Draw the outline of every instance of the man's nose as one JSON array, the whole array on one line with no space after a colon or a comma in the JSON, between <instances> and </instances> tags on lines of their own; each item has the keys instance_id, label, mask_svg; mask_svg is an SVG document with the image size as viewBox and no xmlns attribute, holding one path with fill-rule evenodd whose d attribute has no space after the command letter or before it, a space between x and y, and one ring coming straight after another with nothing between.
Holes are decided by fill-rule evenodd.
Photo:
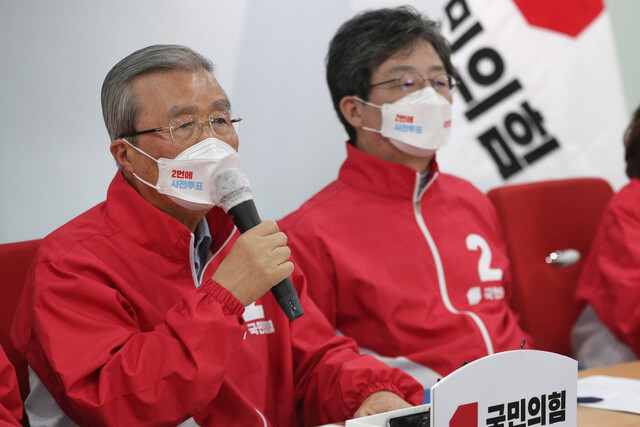
<instances>
[{"instance_id":1,"label":"man's nose","mask_svg":"<svg viewBox=\"0 0 640 427\"><path fill-rule=\"evenodd\" d=\"M213 131L213 129L211 125L211 121L205 120L200 123L200 134L198 139L201 140L211 137L216 137L216 135Z\"/></svg>"}]
</instances>

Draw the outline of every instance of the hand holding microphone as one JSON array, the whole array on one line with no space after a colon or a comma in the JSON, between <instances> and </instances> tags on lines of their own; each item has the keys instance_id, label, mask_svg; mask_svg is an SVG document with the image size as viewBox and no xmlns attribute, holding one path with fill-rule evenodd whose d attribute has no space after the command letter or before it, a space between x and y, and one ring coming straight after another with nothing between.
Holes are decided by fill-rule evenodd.
<instances>
[{"instance_id":1,"label":"hand holding microphone","mask_svg":"<svg viewBox=\"0 0 640 427\"><path fill-rule=\"evenodd\" d=\"M220 172L214 177L213 186L217 205L221 206L234 222L238 229L243 234L235 243L230 253L220 266L214 275L214 279L231 291L243 304L247 305L259 298L269 287L279 305L290 320L294 320L304 314L296 291L288 276L293 272L293 264L289 261L290 251L286 245L286 236L278 230L277 224L273 221L261 222L254 203L252 191L246 175L239 168L229 168ZM271 283L278 283L272 287Z\"/></svg>"}]
</instances>

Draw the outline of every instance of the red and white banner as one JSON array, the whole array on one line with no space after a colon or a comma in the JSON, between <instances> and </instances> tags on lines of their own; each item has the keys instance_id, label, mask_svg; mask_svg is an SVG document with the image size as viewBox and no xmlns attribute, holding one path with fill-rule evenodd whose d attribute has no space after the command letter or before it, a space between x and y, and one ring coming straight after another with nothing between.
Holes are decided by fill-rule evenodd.
<instances>
[{"instance_id":1,"label":"red and white banner","mask_svg":"<svg viewBox=\"0 0 640 427\"><path fill-rule=\"evenodd\" d=\"M440 16L433 16L442 22L442 32L452 45L453 59L462 83L454 97L453 135L451 144L440 151L438 155L442 170L466 178L484 191L498 186L517 183L580 176L598 176L606 179L617 189L625 183L622 136L629 118L626 110L610 21L602 0L446 0L441 3Z\"/></svg>"}]
</instances>

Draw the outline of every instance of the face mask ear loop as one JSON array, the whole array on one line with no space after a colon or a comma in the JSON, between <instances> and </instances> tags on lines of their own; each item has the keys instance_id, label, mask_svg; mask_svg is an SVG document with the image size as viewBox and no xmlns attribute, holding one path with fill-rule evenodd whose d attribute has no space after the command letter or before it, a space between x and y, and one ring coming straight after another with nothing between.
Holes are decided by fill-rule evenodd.
<instances>
[{"instance_id":1,"label":"face mask ear loop","mask_svg":"<svg viewBox=\"0 0 640 427\"><path fill-rule=\"evenodd\" d=\"M362 126L361 129L366 130L372 132L379 133L377 134L381 134L383 133L379 130L378 130L364 126Z\"/></svg>"},{"instance_id":2,"label":"face mask ear loop","mask_svg":"<svg viewBox=\"0 0 640 427\"><path fill-rule=\"evenodd\" d=\"M148 157L152 160L157 163L159 163L157 160L148 154L132 144L124 138L120 138L133 148L142 154ZM155 186L156 185L151 184L137 175L134 171L133 173L134 177L140 181L148 186L157 190L159 190L159 187Z\"/></svg>"},{"instance_id":3,"label":"face mask ear loop","mask_svg":"<svg viewBox=\"0 0 640 427\"><path fill-rule=\"evenodd\" d=\"M378 105L367 102L358 97L359 96L354 95L353 98L366 105L381 109L383 108L379 106ZM381 134L383 133L379 130L378 130L364 126L362 126L361 129Z\"/></svg>"},{"instance_id":4,"label":"face mask ear loop","mask_svg":"<svg viewBox=\"0 0 640 427\"><path fill-rule=\"evenodd\" d=\"M155 189L159 191L160 190L158 186L153 185L148 182L140 177L135 173L133 173L134 177L143 183L150 187Z\"/></svg>"},{"instance_id":5,"label":"face mask ear loop","mask_svg":"<svg viewBox=\"0 0 640 427\"><path fill-rule=\"evenodd\" d=\"M354 98L360 102L366 105L381 109L382 107L378 105L371 103L367 101L362 100L361 98L356 95L354 95L353 98Z\"/></svg>"},{"instance_id":6,"label":"face mask ear loop","mask_svg":"<svg viewBox=\"0 0 640 427\"><path fill-rule=\"evenodd\" d=\"M123 138L120 138L130 146L142 154L146 156L152 160L157 163L159 163L158 160L157 160L148 154L132 144L130 142Z\"/></svg>"}]
</instances>

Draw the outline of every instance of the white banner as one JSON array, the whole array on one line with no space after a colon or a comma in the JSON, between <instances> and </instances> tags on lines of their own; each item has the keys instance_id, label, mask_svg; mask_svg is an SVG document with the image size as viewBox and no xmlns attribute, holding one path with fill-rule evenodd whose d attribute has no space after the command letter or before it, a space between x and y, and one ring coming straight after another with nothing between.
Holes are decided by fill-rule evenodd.
<instances>
[{"instance_id":1,"label":"white banner","mask_svg":"<svg viewBox=\"0 0 640 427\"><path fill-rule=\"evenodd\" d=\"M610 22L602 0L577 0L562 2L551 0L451 0L442 2L440 19L443 33L452 45L454 63L460 75L462 83L454 97L453 141L437 155L443 171L464 177L484 191L501 185L578 176L597 176L605 178L617 189L625 183L622 136L628 121Z\"/></svg>"}]
</instances>

